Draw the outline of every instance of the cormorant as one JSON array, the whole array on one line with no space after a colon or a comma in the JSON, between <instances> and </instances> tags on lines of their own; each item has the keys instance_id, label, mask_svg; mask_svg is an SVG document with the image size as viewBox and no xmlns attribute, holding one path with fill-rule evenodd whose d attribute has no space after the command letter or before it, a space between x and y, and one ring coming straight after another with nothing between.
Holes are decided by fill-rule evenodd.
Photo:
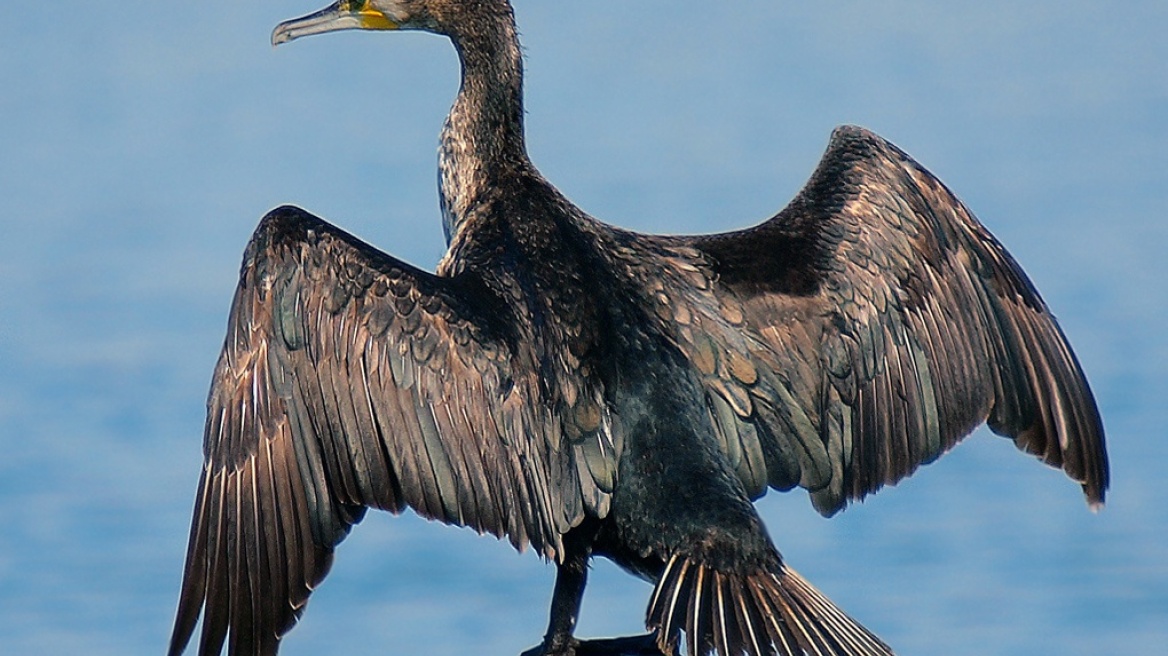
<instances>
[{"instance_id":1,"label":"cormorant","mask_svg":"<svg viewBox=\"0 0 1168 656\"><path fill-rule=\"evenodd\" d=\"M369 507L417 514L529 545L558 567L543 654L573 654L573 630L591 556L599 554L656 583L645 620L662 652L676 654L684 631L687 654L891 654L891 650L795 573L778 553L751 502L768 489L804 488L825 516L934 460L983 422L1080 483L1090 504L1102 504L1109 477L1101 419L1083 372L1051 313L1013 258L942 183L894 145L858 127L838 128L812 178L784 210L751 229L705 236L653 236L621 230L592 219L548 183L530 162L524 145L521 53L508 0L340 0L326 9L276 27L272 43L339 29L421 29L450 37L461 60L462 83L440 137L441 208L450 248L434 274L410 267L298 208L280 207L264 217L247 246L225 340L209 395L202 471L170 654L183 652L202 614L200 653L273 654L327 570L335 547Z\"/></svg>"}]
</instances>

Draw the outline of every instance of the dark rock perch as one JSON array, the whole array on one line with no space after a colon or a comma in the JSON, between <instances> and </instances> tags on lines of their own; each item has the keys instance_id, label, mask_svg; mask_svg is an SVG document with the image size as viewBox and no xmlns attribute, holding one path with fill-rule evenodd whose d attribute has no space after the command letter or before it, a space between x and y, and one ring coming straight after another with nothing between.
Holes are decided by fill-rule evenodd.
<instances>
[{"instance_id":1,"label":"dark rock perch","mask_svg":"<svg viewBox=\"0 0 1168 656\"><path fill-rule=\"evenodd\" d=\"M617 638L586 640L580 640L575 647L575 656L665 656L657 646L655 637L650 634L641 636ZM543 656L543 645L539 645L524 652L520 656Z\"/></svg>"}]
</instances>

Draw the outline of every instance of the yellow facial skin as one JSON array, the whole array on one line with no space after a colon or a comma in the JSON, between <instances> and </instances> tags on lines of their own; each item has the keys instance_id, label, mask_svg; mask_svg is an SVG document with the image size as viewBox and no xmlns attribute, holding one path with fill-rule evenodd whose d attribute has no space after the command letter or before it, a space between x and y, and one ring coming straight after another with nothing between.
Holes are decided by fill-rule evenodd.
<instances>
[{"instance_id":1,"label":"yellow facial skin","mask_svg":"<svg viewBox=\"0 0 1168 656\"><path fill-rule=\"evenodd\" d=\"M371 30L395 30L399 28L399 25L387 17L380 11L369 6L368 0L355 0L349 4L361 6L354 12L361 18L361 28Z\"/></svg>"}]
</instances>

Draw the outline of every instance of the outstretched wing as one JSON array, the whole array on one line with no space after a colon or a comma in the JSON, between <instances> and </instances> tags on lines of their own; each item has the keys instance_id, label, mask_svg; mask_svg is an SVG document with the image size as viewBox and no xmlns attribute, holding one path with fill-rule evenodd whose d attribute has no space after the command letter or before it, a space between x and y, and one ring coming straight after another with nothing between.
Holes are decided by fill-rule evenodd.
<instances>
[{"instance_id":1,"label":"outstretched wing","mask_svg":"<svg viewBox=\"0 0 1168 656\"><path fill-rule=\"evenodd\" d=\"M170 653L182 653L203 612L201 653L218 654L228 639L230 654L274 654L280 636L293 626L313 588L327 573L333 549L370 506L396 512L408 506L424 516L509 538L519 549L527 544L552 557L560 550L560 537L603 493L576 470L570 454L546 445L559 443L560 429L541 400L529 366L521 368L523 354L509 330L505 307L466 277L440 278L399 262L296 208L279 208L264 218L248 247L208 405L203 469L196 501L182 589Z\"/></svg>"},{"instance_id":2,"label":"outstretched wing","mask_svg":"<svg viewBox=\"0 0 1168 656\"><path fill-rule=\"evenodd\" d=\"M1101 418L1083 373L1057 322L1017 263L946 187L897 147L858 127L838 128L819 167L794 201L771 220L745 231L664 241L675 280L662 286L663 315L680 348L706 380L710 410L726 450L752 494L762 494L767 484L785 490L797 484L810 490L815 507L827 515L934 460L982 422L1081 483L1091 504L1102 504L1109 477Z\"/></svg>"}]
</instances>

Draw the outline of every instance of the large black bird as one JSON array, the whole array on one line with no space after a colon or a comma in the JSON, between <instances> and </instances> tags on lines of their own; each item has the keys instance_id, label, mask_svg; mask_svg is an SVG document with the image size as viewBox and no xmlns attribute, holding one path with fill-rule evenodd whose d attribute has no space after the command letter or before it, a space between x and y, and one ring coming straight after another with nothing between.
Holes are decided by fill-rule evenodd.
<instances>
[{"instance_id":1,"label":"large black bird","mask_svg":"<svg viewBox=\"0 0 1168 656\"><path fill-rule=\"evenodd\" d=\"M572 636L590 557L599 554L656 583L645 620L661 651L696 655L891 654L889 648L786 566L751 503L768 489L805 488L825 516L932 461L983 422L1080 483L1091 505L1103 503L1109 473L1100 416L1079 364L1050 312L1016 262L948 189L898 148L859 127L838 128L809 183L783 211L751 229L709 236L653 236L624 231L596 221L566 199L532 166L524 147L521 53L508 0L341 0L324 10L277 26L273 43L340 29L421 29L450 37L462 62L462 83L440 138L441 207L450 248L434 275L398 261L302 210L284 206L265 216L247 247L223 349L209 396L202 472L170 654L183 652L202 614L201 654L273 654L328 568L334 548L369 508L404 510L529 545L558 566L543 654L571 655L579 646Z\"/></svg>"}]
</instances>

